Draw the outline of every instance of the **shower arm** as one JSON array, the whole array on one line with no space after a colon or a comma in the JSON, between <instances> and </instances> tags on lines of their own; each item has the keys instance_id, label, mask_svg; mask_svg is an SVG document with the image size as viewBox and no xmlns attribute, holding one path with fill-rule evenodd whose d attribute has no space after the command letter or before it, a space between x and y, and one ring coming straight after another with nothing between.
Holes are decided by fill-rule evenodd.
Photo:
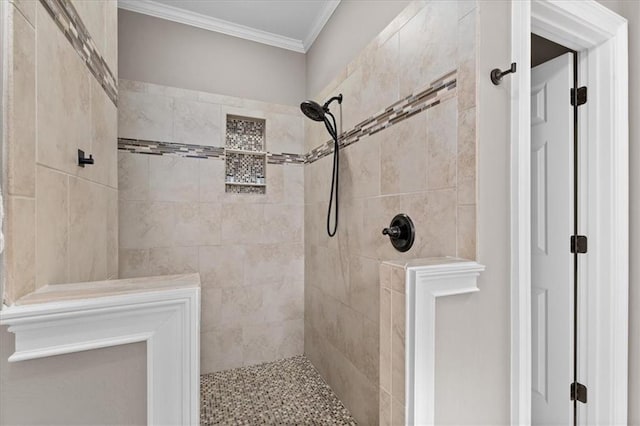
<instances>
[{"instance_id":1,"label":"shower arm","mask_svg":"<svg viewBox=\"0 0 640 426\"><path fill-rule=\"evenodd\" d=\"M328 108L331 103L335 101L338 101L338 104L341 104L343 99L342 94L337 95L339 96L335 96L326 101L324 105L323 104L323 109L326 113L327 112L330 110Z\"/></svg>"}]
</instances>

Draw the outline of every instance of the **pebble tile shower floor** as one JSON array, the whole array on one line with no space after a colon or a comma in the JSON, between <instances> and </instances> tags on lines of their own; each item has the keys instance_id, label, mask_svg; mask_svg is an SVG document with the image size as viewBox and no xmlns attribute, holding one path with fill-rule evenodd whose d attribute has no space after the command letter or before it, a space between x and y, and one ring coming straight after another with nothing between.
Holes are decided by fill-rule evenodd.
<instances>
[{"instance_id":1,"label":"pebble tile shower floor","mask_svg":"<svg viewBox=\"0 0 640 426\"><path fill-rule=\"evenodd\" d=\"M291 358L249 367L240 368L218 372L201 376L201 425L357 425L348 411L315 369L309 360L302 355Z\"/></svg>"}]
</instances>

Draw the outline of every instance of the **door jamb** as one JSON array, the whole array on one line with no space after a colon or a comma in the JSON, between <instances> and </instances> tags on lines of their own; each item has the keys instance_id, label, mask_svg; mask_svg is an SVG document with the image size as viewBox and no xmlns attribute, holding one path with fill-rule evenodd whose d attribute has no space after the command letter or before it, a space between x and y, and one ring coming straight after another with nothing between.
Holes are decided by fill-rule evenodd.
<instances>
[{"instance_id":1,"label":"door jamb","mask_svg":"<svg viewBox=\"0 0 640 426\"><path fill-rule=\"evenodd\" d=\"M531 424L531 298L530 133L531 31L577 51L587 51L580 63L588 69L581 79L589 88L588 124L581 142L589 169L588 181L589 195L588 199L589 221L581 220L580 232L588 235L590 242L589 253L585 255L587 275L582 296L589 313L583 316L586 322L581 333L581 348L588 341L588 365L581 365L581 382L592 389L586 409L586 424L627 424L628 302L628 78L627 21L595 1L569 2L554 0L523 0L512 3L511 29L512 57L518 64L518 71L511 79L511 376L511 424Z\"/></svg>"}]
</instances>

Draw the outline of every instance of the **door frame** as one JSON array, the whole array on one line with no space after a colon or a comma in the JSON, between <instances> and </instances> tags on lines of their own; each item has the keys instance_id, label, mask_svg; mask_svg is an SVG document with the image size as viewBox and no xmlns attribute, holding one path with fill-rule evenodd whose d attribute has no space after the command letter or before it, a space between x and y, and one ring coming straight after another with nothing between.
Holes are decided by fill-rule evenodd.
<instances>
[{"instance_id":1,"label":"door frame","mask_svg":"<svg viewBox=\"0 0 640 426\"><path fill-rule=\"evenodd\" d=\"M583 54L579 56L580 85L587 84L590 100L580 110L579 134L581 150L580 191L580 232L589 237L589 252L581 256L580 267L581 291L581 306L587 306L580 314L580 351L587 354L587 361L579 364L580 381L590 389L587 405L580 405L580 423L621 425L627 423L628 315L628 190L628 70L627 21L595 1L522 0L511 3L511 50L513 61L518 63L518 72L511 77L511 190L511 424L531 424L531 278L530 149L531 31Z\"/></svg>"}]
</instances>

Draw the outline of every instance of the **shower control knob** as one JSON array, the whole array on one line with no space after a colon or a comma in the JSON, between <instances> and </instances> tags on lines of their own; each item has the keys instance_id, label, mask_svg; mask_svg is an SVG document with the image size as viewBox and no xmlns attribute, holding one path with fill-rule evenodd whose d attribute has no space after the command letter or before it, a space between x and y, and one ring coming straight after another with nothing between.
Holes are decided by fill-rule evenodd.
<instances>
[{"instance_id":1,"label":"shower control knob","mask_svg":"<svg viewBox=\"0 0 640 426\"><path fill-rule=\"evenodd\" d=\"M404 214L397 214L392 220L390 226L382 230L382 235L388 235L392 244L397 251L406 252L412 247L415 237L415 229L412 221L408 215Z\"/></svg>"},{"instance_id":2,"label":"shower control knob","mask_svg":"<svg viewBox=\"0 0 640 426\"><path fill-rule=\"evenodd\" d=\"M392 238L398 238L401 234L401 229L397 226L393 226L388 228L384 228L382 232L383 235L388 235Z\"/></svg>"}]
</instances>

